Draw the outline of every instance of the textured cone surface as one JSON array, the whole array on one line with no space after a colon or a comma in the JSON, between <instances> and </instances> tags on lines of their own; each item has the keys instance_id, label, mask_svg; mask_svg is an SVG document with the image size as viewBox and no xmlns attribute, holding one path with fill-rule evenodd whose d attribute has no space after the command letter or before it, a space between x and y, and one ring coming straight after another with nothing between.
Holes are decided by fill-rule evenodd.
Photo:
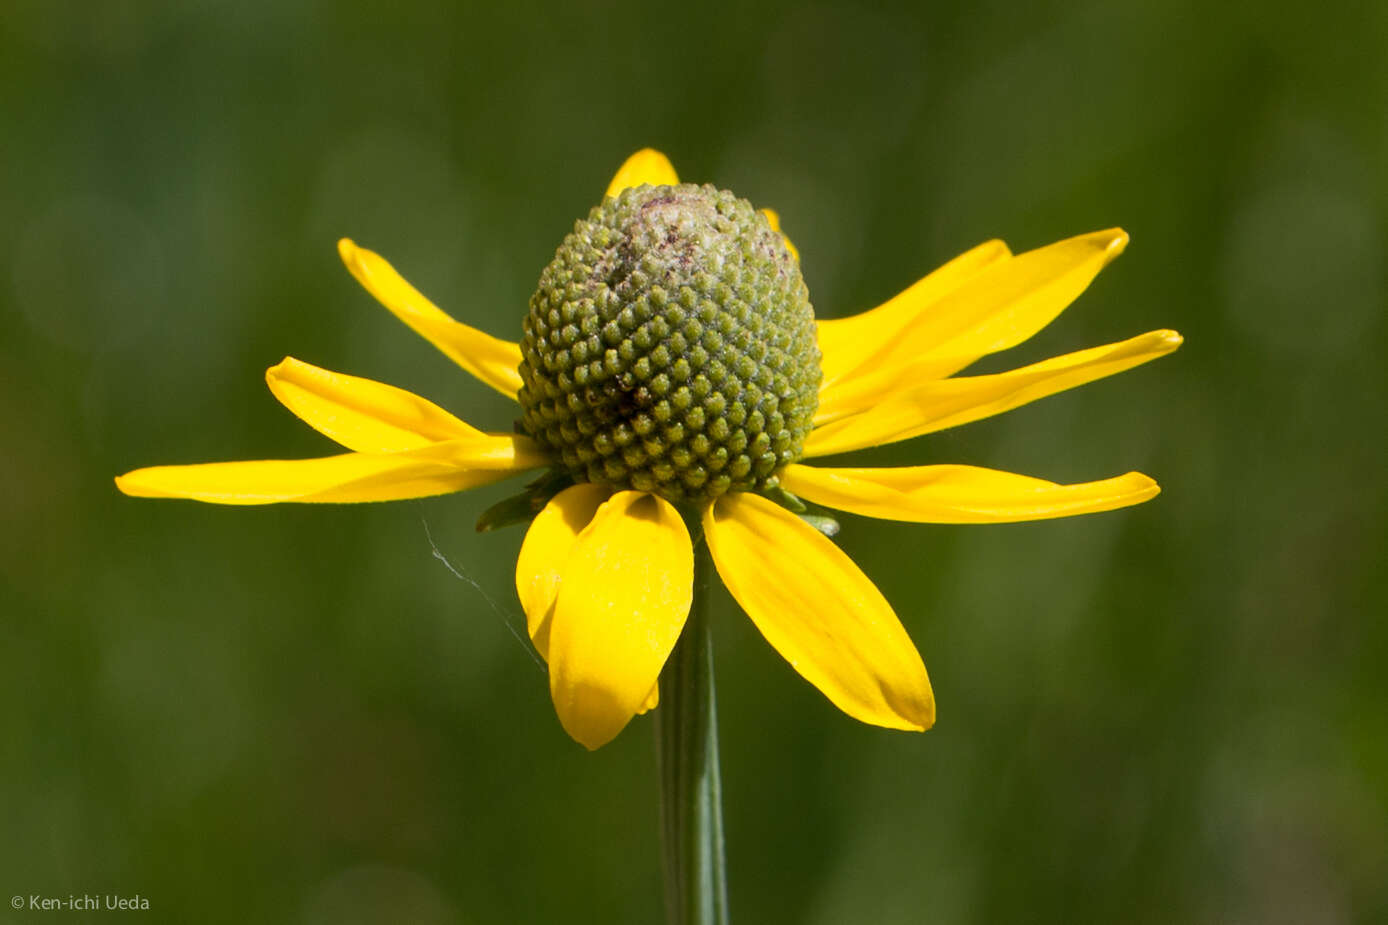
<instances>
[{"instance_id":1,"label":"textured cone surface","mask_svg":"<svg viewBox=\"0 0 1388 925\"><path fill-rule=\"evenodd\" d=\"M574 479L653 492L675 502L701 503L732 490L761 491L776 486L775 471L798 458L814 417L821 374L813 313L799 268L780 236L749 203L714 187L687 185L631 188L595 207L568 235L542 274L523 327L520 401L523 429L545 447Z\"/></svg>"}]
</instances>

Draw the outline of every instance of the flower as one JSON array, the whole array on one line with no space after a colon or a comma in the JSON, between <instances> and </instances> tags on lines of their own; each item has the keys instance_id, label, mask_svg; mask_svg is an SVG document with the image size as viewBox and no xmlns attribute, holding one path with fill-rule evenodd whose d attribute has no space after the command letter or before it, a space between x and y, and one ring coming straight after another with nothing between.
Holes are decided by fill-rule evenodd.
<instances>
[{"instance_id":1,"label":"flower","mask_svg":"<svg viewBox=\"0 0 1388 925\"><path fill-rule=\"evenodd\" d=\"M535 469L551 469L526 498L537 507L518 556L516 582L532 641L548 662L552 698L564 730L591 750L611 740L635 715L656 706L658 675L681 632L692 601L693 545L686 519L698 523L723 583L773 647L840 709L863 722L920 731L934 724L934 698L922 659L890 605L870 580L826 535L794 512L800 499L867 517L926 523L986 523L1034 520L1110 510L1151 499L1160 488L1141 473L1071 485L965 465L864 468L819 467L798 461L899 441L983 418L1160 357L1180 346L1180 335L1164 329L992 375L955 375L981 357L1017 345L1052 321L1128 243L1118 228L1082 235L1015 256L998 240L968 250L879 307L845 319L814 321L799 275L797 254L770 209L757 214L729 194L681 184L666 156L646 148L622 164L599 207L562 245L531 304L524 346L489 336L444 314L376 254L344 239L338 245L347 268L384 306L479 380L521 403L526 434L485 433L408 391L287 358L266 373L270 390L295 415L351 452L330 457L143 468L115 479L125 494L239 504L394 500L455 492ZM588 286L632 239L613 236L652 211L661 214L648 251L637 250L622 278L639 302L613 302L606 317L593 314ZM686 265L681 306L651 280L689 263L690 247L723 247L728 239L737 246L715 256L741 268L717 279ZM674 331L654 306L673 306ZM602 279L602 300L619 291ZM779 300L764 312L755 300Z\"/></svg>"}]
</instances>

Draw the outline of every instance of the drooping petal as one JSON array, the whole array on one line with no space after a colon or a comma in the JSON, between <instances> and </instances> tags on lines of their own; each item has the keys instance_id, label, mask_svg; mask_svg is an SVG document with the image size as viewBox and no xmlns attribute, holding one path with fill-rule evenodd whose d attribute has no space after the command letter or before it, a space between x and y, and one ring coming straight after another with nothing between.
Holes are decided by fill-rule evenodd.
<instances>
[{"instance_id":1,"label":"drooping petal","mask_svg":"<svg viewBox=\"0 0 1388 925\"><path fill-rule=\"evenodd\" d=\"M487 484L548 462L527 438L485 435L481 438L444 442L417 449L385 454L352 453L312 459L242 461L142 468L116 478L116 486L128 496L178 498L233 505L252 505L282 502L355 502L397 500L449 493Z\"/></svg>"},{"instance_id":2,"label":"drooping petal","mask_svg":"<svg viewBox=\"0 0 1388 925\"><path fill-rule=\"evenodd\" d=\"M1045 326L1086 289L1096 275L1124 249L1129 237L1120 229L1111 229L1076 237L989 264L928 304L917 304L876 325L854 355L860 360L831 380L827 375L821 391L821 406L834 406L839 388L857 388L861 393L867 384L853 381L866 376L879 392L908 372L915 378L941 378L953 374L984 355L1017 345Z\"/></svg>"},{"instance_id":3,"label":"drooping petal","mask_svg":"<svg viewBox=\"0 0 1388 925\"><path fill-rule=\"evenodd\" d=\"M482 437L482 433L430 402L406 390L367 379L334 372L289 357L266 372L267 383L272 392L288 409L315 429L349 449L364 453L387 453L421 447L442 441Z\"/></svg>"},{"instance_id":4,"label":"drooping petal","mask_svg":"<svg viewBox=\"0 0 1388 925\"><path fill-rule=\"evenodd\" d=\"M798 261L800 260L800 254L797 248L789 238L782 230L779 214L775 210L768 208L764 208L759 210L766 218L771 228L780 235L786 247L793 257Z\"/></svg>"},{"instance_id":5,"label":"drooping petal","mask_svg":"<svg viewBox=\"0 0 1388 925\"><path fill-rule=\"evenodd\" d=\"M927 523L994 523L1039 520L1111 510L1144 502L1156 496L1161 490L1151 478L1136 472L1100 481L1065 485L1007 472L964 465L937 465L897 468L824 468L793 464L780 472L781 485L796 495L820 505L879 519Z\"/></svg>"},{"instance_id":6,"label":"drooping petal","mask_svg":"<svg viewBox=\"0 0 1388 925\"><path fill-rule=\"evenodd\" d=\"M837 546L798 517L758 495L739 493L722 496L704 516L704 531L718 571L725 585L773 647L803 676L843 711L863 722L892 728L922 730L934 724L934 698L921 657L894 612L877 588Z\"/></svg>"},{"instance_id":7,"label":"drooping petal","mask_svg":"<svg viewBox=\"0 0 1388 925\"><path fill-rule=\"evenodd\" d=\"M578 537L564 567L550 629L549 655L551 694L562 725L572 737L591 750L611 740L647 703L661 670L686 621L692 600L693 558L690 536L677 510L664 499L640 492L622 491L607 499Z\"/></svg>"},{"instance_id":8,"label":"drooping petal","mask_svg":"<svg viewBox=\"0 0 1388 925\"><path fill-rule=\"evenodd\" d=\"M528 632L539 654L548 660L550 625L564 567L579 535L589 524L598 508L609 494L609 490L591 483L582 483L565 489L553 497L534 519L527 531L516 563L516 585L519 598L527 619Z\"/></svg>"},{"instance_id":9,"label":"drooping petal","mask_svg":"<svg viewBox=\"0 0 1388 925\"><path fill-rule=\"evenodd\" d=\"M984 269L1007 259L1012 255L1002 240L991 240L975 247L954 258L877 308L846 318L817 321L818 340L822 355L823 383L820 391L825 391L837 381L883 351L934 304Z\"/></svg>"},{"instance_id":10,"label":"drooping petal","mask_svg":"<svg viewBox=\"0 0 1388 925\"><path fill-rule=\"evenodd\" d=\"M409 283L385 260L376 253L357 246L350 239L342 238L338 245L341 258L354 277L384 306L465 370L506 396L515 398L522 383L518 370L521 360L518 344L496 338L455 320L436 306Z\"/></svg>"},{"instance_id":11,"label":"drooping petal","mask_svg":"<svg viewBox=\"0 0 1388 925\"><path fill-rule=\"evenodd\" d=\"M884 391L869 402L864 395L856 411L817 424L804 445L805 457L823 456L898 441L992 416L1035 400L1129 369L1174 351L1183 341L1177 332L1162 329L1124 341L1072 353L1000 374L923 381Z\"/></svg>"},{"instance_id":12,"label":"drooping petal","mask_svg":"<svg viewBox=\"0 0 1388 925\"><path fill-rule=\"evenodd\" d=\"M660 186L673 186L679 183L678 177L672 164L664 154L651 148L644 148L631 155L619 168L609 185L605 195L613 198L626 189L643 185Z\"/></svg>"}]
</instances>

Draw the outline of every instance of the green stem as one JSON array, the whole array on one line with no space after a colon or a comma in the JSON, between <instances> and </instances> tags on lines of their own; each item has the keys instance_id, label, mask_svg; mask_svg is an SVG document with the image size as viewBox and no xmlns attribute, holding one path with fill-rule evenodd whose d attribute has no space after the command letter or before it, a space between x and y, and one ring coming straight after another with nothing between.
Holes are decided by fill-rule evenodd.
<instances>
[{"instance_id":1,"label":"green stem","mask_svg":"<svg viewBox=\"0 0 1388 925\"><path fill-rule=\"evenodd\" d=\"M728 925L715 695L708 604L712 566L706 543L696 541L693 604L684 630L660 676L657 721L661 786L661 814L667 919L670 925Z\"/></svg>"}]
</instances>

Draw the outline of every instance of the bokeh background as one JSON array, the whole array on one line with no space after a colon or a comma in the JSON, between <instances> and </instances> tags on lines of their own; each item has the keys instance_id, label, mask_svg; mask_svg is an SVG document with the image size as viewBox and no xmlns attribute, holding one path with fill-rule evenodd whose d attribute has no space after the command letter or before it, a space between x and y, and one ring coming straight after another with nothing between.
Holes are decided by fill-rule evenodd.
<instances>
[{"instance_id":1,"label":"bokeh background","mask_svg":"<svg viewBox=\"0 0 1388 925\"><path fill-rule=\"evenodd\" d=\"M1388 585L1385 579L1385 250L1388 222L1388 4L1373 2L706 3L702 4L259 0L3 0L0 30L0 895L139 894L151 904L140 921L339 923L658 922L661 914L652 722L640 719L609 747L588 755L559 730L541 672L520 642L511 568L523 531L475 535L474 518L513 486L393 505L235 509L119 497L110 477L138 465L331 453L264 390L262 371L286 355L415 389L483 427L509 429L513 411L379 308L340 266L333 243L343 234L381 252L448 311L512 338L539 270L627 153L649 144L669 152L685 178L711 181L781 211L821 315L869 308L968 246L1001 235L1018 250L1120 223L1134 242L1069 311L1033 341L980 367L994 370L1168 326L1188 337L1176 356L1004 416L857 458L872 463L969 462L1070 481L1149 471L1166 492L1138 509L1065 521L998 527L921 527L843 517L842 545L895 603L932 672L940 723L925 736L882 732L845 719L777 657L724 595L716 624L733 915L742 923L1363 923L1388 921ZM0 921L97 920L100 915L0 911Z\"/></svg>"}]
</instances>

